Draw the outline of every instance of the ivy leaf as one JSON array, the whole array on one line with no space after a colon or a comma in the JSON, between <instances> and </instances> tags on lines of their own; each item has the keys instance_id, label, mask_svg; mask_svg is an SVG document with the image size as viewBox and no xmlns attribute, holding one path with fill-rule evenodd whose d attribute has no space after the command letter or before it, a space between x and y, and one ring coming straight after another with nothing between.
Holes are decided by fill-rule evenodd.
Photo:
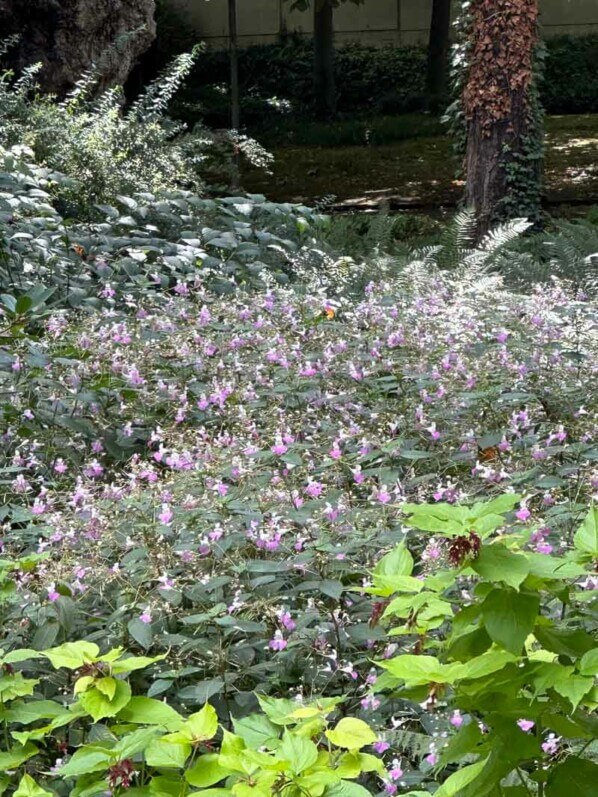
<instances>
[{"instance_id":1,"label":"ivy leaf","mask_svg":"<svg viewBox=\"0 0 598 797\"><path fill-rule=\"evenodd\" d=\"M538 615L539 607L539 596L525 593L518 593L510 589L493 589L486 597L482 605L482 617L487 631L492 640L497 644L516 655L520 654L527 636L532 632Z\"/></svg>"},{"instance_id":2,"label":"ivy leaf","mask_svg":"<svg viewBox=\"0 0 598 797\"><path fill-rule=\"evenodd\" d=\"M342 748L352 750L360 749L375 742L377 737L373 730L363 721L355 718L346 717L340 720L334 728L326 731L327 738L335 745Z\"/></svg>"},{"instance_id":3,"label":"ivy leaf","mask_svg":"<svg viewBox=\"0 0 598 797\"><path fill-rule=\"evenodd\" d=\"M584 553L588 553L594 556L598 556L598 507L592 507L588 513L583 523L574 535L574 545L576 549Z\"/></svg>"},{"instance_id":4,"label":"ivy leaf","mask_svg":"<svg viewBox=\"0 0 598 797\"><path fill-rule=\"evenodd\" d=\"M472 568L485 579L491 582L502 581L517 590L529 574L529 565L525 554L511 552L504 545L497 543L490 545L484 545L477 559L470 564Z\"/></svg>"}]
</instances>

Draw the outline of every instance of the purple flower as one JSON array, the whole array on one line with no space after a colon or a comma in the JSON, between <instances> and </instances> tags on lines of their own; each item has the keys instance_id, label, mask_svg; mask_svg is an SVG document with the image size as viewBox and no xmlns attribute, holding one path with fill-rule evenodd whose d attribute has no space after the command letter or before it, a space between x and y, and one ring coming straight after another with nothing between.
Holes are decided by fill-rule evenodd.
<instances>
[{"instance_id":1,"label":"purple flower","mask_svg":"<svg viewBox=\"0 0 598 797\"><path fill-rule=\"evenodd\" d=\"M390 747L389 743L383 740L377 740L373 745L373 749L380 755L387 751Z\"/></svg>"},{"instance_id":2,"label":"purple flower","mask_svg":"<svg viewBox=\"0 0 598 797\"><path fill-rule=\"evenodd\" d=\"M269 641L268 646L271 650L278 652L282 651L287 647L288 643L284 638L281 631L277 630L275 633L273 638Z\"/></svg>"}]
</instances>

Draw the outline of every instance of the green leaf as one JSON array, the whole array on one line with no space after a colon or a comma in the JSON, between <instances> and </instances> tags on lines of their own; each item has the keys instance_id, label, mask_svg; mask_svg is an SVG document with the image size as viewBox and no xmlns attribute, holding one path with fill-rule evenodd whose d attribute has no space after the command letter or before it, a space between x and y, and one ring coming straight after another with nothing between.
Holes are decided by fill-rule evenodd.
<instances>
[{"instance_id":1,"label":"green leaf","mask_svg":"<svg viewBox=\"0 0 598 797\"><path fill-rule=\"evenodd\" d=\"M452 774L435 793L435 797L455 797L466 786L474 781L480 775L486 764L487 757L473 764L465 767Z\"/></svg>"},{"instance_id":2,"label":"green leaf","mask_svg":"<svg viewBox=\"0 0 598 797\"><path fill-rule=\"evenodd\" d=\"M87 713L91 715L96 723L101 719L114 716L126 706L131 698L131 688L127 682L121 681L115 681L116 685L114 696L111 700L94 687L90 688L79 696L79 703Z\"/></svg>"},{"instance_id":3,"label":"green leaf","mask_svg":"<svg viewBox=\"0 0 598 797\"><path fill-rule=\"evenodd\" d=\"M451 738L446 746L442 750L440 759L441 765L457 762L466 755L472 753L476 748L483 738L477 722L470 722L469 724L463 725L455 735Z\"/></svg>"},{"instance_id":4,"label":"green leaf","mask_svg":"<svg viewBox=\"0 0 598 797\"><path fill-rule=\"evenodd\" d=\"M146 668L155 663L164 659L166 655L159 655L154 657L132 656L114 661L111 665L112 674L123 674L128 673Z\"/></svg>"},{"instance_id":5,"label":"green leaf","mask_svg":"<svg viewBox=\"0 0 598 797\"><path fill-rule=\"evenodd\" d=\"M119 741L112 749L112 755L117 756L119 760L131 758L145 749L151 742L159 732L159 728L141 728L125 735Z\"/></svg>"},{"instance_id":6,"label":"green leaf","mask_svg":"<svg viewBox=\"0 0 598 797\"><path fill-rule=\"evenodd\" d=\"M188 732L190 740L195 743L212 739L215 735L218 729L218 720L216 711L208 702L200 711L190 715L184 725L184 732Z\"/></svg>"},{"instance_id":7,"label":"green leaf","mask_svg":"<svg viewBox=\"0 0 598 797\"><path fill-rule=\"evenodd\" d=\"M17 789L14 793L14 797L53 797L53 793L47 791L39 786L32 777L26 774L22 778Z\"/></svg>"},{"instance_id":8,"label":"green leaf","mask_svg":"<svg viewBox=\"0 0 598 797\"><path fill-rule=\"evenodd\" d=\"M99 649L96 644L82 641L71 643L65 643L62 645L43 652L43 655L47 657L56 669L63 667L73 670L81 668L84 664L92 662L99 656Z\"/></svg>"},{"instance_id":9,"label":"green leaf","mask_svg":"<svg viewBox=\"0 0 598 797\"><path fill-rule=\"evenodd\" d=\"M593 649L595 645L595 641L593 637L582 629L573 629L559 628L550 623L544 622L542 623L538 622L535 627L533 632L538 642L546 649L559 655L563 655L573 658L579 658Z\"/></svg>"},{"instance_id":10,"label":"green leaf","mask_svg":"<svg viewBox=\"0 0 598 797\"><path fill-rule=\"evenodd\" d=\"M529 566L526 555L519 553L513 553L500 543L484 545L477 559L471 562L471 567L480 575L487 580L492 582L501 581L516 589L521 585L529 573Z\"/></svg>"},{"instance_id":11,"label":"green leaf","mask_svg":"<svg viewBox=\"0 0 598 797\"><path fill-rule=\"evenodd\" d=\"M180 768L184 767L185 763L191 752L191 745L187 743L175 742L169 742L158 739L151 742L146 749L145 754L145 758L148 765L160 768Z\"/></svg>"},{"instance_id":12,"label":"green leaf","mask_svg":"<svg viewBox=\"0 0 598 797\"><path fill-rule=\"evenodd\" d=\"M373 572L375 576L389 577L396 576L411 576L413 569L414 562L412 556L404 543L403 542L379 560Z\"/></svg>"},{"instance_id":13,"label":"green leaf","mask_svg":"<svg viewBox=\"0 0 598 797\"><path fill-rule=\"evenodd\" d=\"M580 674L587 676L596 677L598 674L598 648L594 648L583 655L579 665Z\"/></svg>"},{"instance_id":14,"label":"green leaf","mask_svg":"<svg viewBox=\"0 0 598 797\"><path fill-rule=\"evenodd\" d=\"M153 634L151 624L142 622L139 618L132 618L127 624L127 628L130 635L135 642L146 650L152 646L153 642Z\"/></svg>"},{"instance_id":15,"label":"green leaf","mask_svg":"<svg viewBox=\"0 0 598 797\"><path fill-rule=\"evenodd\" d=\"M255 749L262 747L269 747L278 740L278 728L265 716L261 714L253 714L240 719L233 717L233 725L235 733L243 739L248 747Z\"/></svg>"},{"instance_id":16,"label":"green leaf","mask_svg":"<svg viewBox=\"0 0 598 797\"><path fill-rule=\"evenodd\" d=\"M519 494L514 494L506 493L488 502L474 504L471 510L471 514L478 518L493 514L502 515L513 510L516 505L522 500L523 496Z\"/></svg>"},{"instance_id":17,"label":"green leaf","mask_svg":"<svg viewBox=\"0 0 598 797\"><path fill-rule=\"evenodd\" d=\"M294 775L298 775L313 766L316 762L318 758L318 751L317 747L311 740L303 738L295 734L286 731L283 737L282 745L279 749L279 753L288 763Z\"/></svg>"},{"instance_id":18,"label":"green leaf","mask_svg":"<svg viewBox=\"0 0 598 797\"><path fill-rule=\"evenodd\" d=\"M371 797L371 792L367 789L359 784L345 780L341 780L340 782L328 787L324 793L325 797Z\"/></svg>"},{"instance_id":19,"label":"green leaf","mask_svg":"<svg viewBox=\"0 0 598 797\"><path fill-rule=\"evenodd\" d=\"M139 724L156 725L162 726L167 730L176 730L183 724L183 718L180 714L167 704L159 700L146 697L138 696L132 698L128 703L118 714L119 721Z\"/></svg>"},{"instance_id":20,"label":"green leaf","mask_svg":"<svg viewBox=\"0 0 598 797\"><path fill-rule=\"evenodd\" d=\"M32 649L18 649L11 652L2 657L2 662L5 664L12 664L19 663L30 660L42 658L43 654Z\"/></svg>"},{"instance_id":21,"label":"green leaf","mask_svg":"<svg viewBox=\"0 0 598 797\"><path fill-rule=\"evenodd\" d=\"M527 636L532 632L538 615L539 607L539 596L526 593L518 593L510 589L493 589L486 597L482 605L482 617L487 631L492 640L497 644L516 655L520 655Z\"/></svg>"},{"instance_id":22,"label":"green leaf","mask_svg":"<svg viewBox=\"0 0 598 797\"><path fill-rule=\"evenodd\" d=\"M352 750L357 750L374 743L377 737L373 730L363 721L355 718L346 717L340 720L334 728L326 731L327 738L335 745L342 748Z\"/></svg>"},{"instance_id":23,"label":"green leaf","mask_svg":"<svg viewBox=\"0 0 598 797\"><path fill-rule=\"evenodd\" d=\"M583 523L574 535L574 545L576 549L585 553L590 553L593 557L598 556L598 505L590 509Z\"/></svg>"},{"instance_id":24,"label":"green leaf","mask_svg":"<svg viewBox=\"0 0 598 797\"><path fill-rule=\"evenodd\" d=\"M61 776L68 777L76 777L94 772L98 772L106 769L110 761L110 751L90 745L87 745L78 749L68 761L58 771Z\"/></svg>"},{"instance_id":25,"label":"green leaf","mask_svg":"<svg viewBox=\"0 0 598 797\"><path fill-rule=\"evenodd\" d=\"M598 780L598 765L589 760L579 758L575 756L570 756L563 762L552 769L546 785L546 797L584 797L595 797Z\"/></svg>"},{"instance_id":26,"label":"green leaf","mask_svg":"<svg viewBox=\"0 0 598 797\"><path fill-rule=\"evenodd\" d=\"M207 754L200 757L196 764L185 772L185 778L190 785L200 788L206 788L219 782L231 774L229 770L221 766L218 760L220 755L216 754Z\"/></svg>"},{"instance_id":27,"label":"green leaf","mask_svg":"<svg viewBox=\"0 0 598 797\"><path fill-rule=\"evenodd\" d=\"M38 748L32 744L28 743L24 745L16 745L8 751L0 751L0 771L5 772L16 768L38 753Z\"/></svg>"}]
</instances>

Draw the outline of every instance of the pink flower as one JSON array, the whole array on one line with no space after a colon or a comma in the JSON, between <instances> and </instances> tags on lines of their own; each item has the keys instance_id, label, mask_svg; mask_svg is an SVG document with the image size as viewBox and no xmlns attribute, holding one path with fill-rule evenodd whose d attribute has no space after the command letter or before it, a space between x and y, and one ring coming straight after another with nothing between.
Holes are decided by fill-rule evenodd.
<instances>
[{"instance_id":1,"label":"pink flower","mask_svg":"<svg viewBox=\"0 0 598 797\"><path fill-rule=\"evenodd\" d=\"M456 728L460 728L463 724L464 720L459 710L455 710L449 721L452 726Z\"/></svg>"},{"instance_id":2,"label":"pink flower","mask_svg":"<svg viewBox=\"0 0 598 797\"><path fill-rule=\"evenodd\" d=\"M310 498L317 498L321 496L325 487L322 483L315 481L310 481L306 487L304 491Z\"/></svg>"},{"instance_id":3,"label":"pink flower","mask_svg":"<svg viewBox=\"0 0 598 797\"><path fill-rule=\"evenodd\" d=\"M277 630L272 638L268 644L269 648L274 651L279 652L283 650L287 647L288 643L284 638L281 631Z\"/></svg>"},{"instance_id":4,"label":"pink flower","mask_svg":"<svg viewBox=\"0 0 598 797\"><path fill-rule=\"evenodd\" d=\"M553 755L557 752L559 747L560 737L557 737L554 733L550 733L546 740L542 743L541 747L545 754L549 755Z\"/></svg>"},{"instance_id":5,"label":"pink flower","mask_svg":"<svg viewBox=\"0 0 598 797\"><path fill-rule=\"evenodd\" d=\"M516 516L520 521L524 522L528 520L531 516L531 512L527 507L523 506L516 512Z\"/></svg>"},{"instance_id":6,"label":"pink flower","mask_svg":"<svg viewBox=\"0 0 598 797\"><path fill-rule=\"evenodd\" d=\"M148 609L147 609L139 616L139 620L143 623L146 624L150 624L152 621L152 617Z\"/></svg>"},{"instance_id":7,"label":"pink flower","mask_svg":"<svg viewBox=\"0 0 598 797\"><path fill-rule=\"evenodd\" d=\"M162 504L162 510L158 516L158 518L163 525L168 525L172 522L174 515L173 511L168 504Z\"/></svg>"},{"instance_id":8,"label":"pink flower","mask_svg":"<svg viewBox=\"0 0 598 797\"><path fill-rule=\"evenodd\" d=\"M394 759L392 763L392 768L388 772L388 776L392 781L396 781L400 779L404 774L398 759Z\"/></svg>"},{"instance_id":9,"label":"pink flower","mask_svg":"<svg viewBox=\"0 0 598 797\"><path fill-rule=\"evenodd\" d=\"M389 503L393 499L387 488L385 484L380 489L374 493L374 498L380 503L384 505Z\"/></svg>"},{"instance_id":10,"label":"pink flower","mask_svg":"<svg viewBox=\"0 0 598 797\"><path fill-rule=\"evenodd\" d=\"M387 751L390 747L389 743L383 740L379 740L373 744L373 748L378 754L382 754Z\"/></svg>"},{"instance_id":11,"label":"pink flower","mask_svg":"<svg viewBox=\"0 0 598 797\"><path fill-rule=\"evenodd\" d=\"M517 724L521 730L527 733L533 729L535 725L534 721L523 719L518 719Z\"/></svg>"},{"instance_id":12,"label":"pink flower","mask_svg":"<svg viewBox=\"0 0 598 797\"><path fill-rule=\"evenodd\" d=\"M431 751L425 758L425 760L429 765L434 766L438 763L438 757L435 751Z\"/></svg>"},{"instance_id":13,"label":"pink flower","mask_svg":"<svg viewBox=\"0 0 598 797\"><path fill-rule=\"evenodd\" d=\"M59 599L60 595L56 590L54 581L48 585L47 589L48 593L48 601L55 602Z\"/></svg>"}]
</instances>

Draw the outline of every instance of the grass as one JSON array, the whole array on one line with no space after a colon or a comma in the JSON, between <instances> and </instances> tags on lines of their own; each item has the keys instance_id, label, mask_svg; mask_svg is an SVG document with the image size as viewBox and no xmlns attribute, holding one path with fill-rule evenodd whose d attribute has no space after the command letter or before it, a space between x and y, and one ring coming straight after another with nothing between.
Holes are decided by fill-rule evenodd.
<instances>
[{"instance_id":1,"label":"grass","mask_svg":"<svg viewBox=\"0 0 598 797\"><path fill-rule=\"evenodd\" d=\"M419 207L453 206L461 196L462 186L454 177L456 168L449 138L440 132L437 119L415 114L397 118L383 117L370 123L371 129L380 131L380 142L394 132L399 138L377 144L375 138L368 143L325 145L326 136L316 137L316 133L328 128L329 141L347 140L349 134L365 128L368 122L341 122L319 127L307 126L301 140L319 140L319 146L298 145L290 134L273 151L276 159L272 176L250 170L244 176L245 187L251 191L263 193L274 200L313 202L332 195L349 206L353 205L377 207L384 201L400 199ZM594 202L598 196L598 115L551 117L547 119L546 185L549 198L554 203Z\"/></svg>"}]
</instances>

